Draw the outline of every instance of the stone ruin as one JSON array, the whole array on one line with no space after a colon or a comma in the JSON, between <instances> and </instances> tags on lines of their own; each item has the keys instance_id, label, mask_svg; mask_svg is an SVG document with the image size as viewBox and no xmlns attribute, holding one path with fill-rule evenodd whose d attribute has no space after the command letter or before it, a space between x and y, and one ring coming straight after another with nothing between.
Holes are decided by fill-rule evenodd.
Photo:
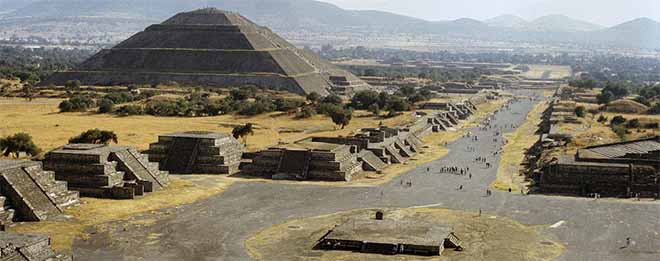
<instances>
[{"instance_id":1,"label":"stone ruin","mask_svg":"<svg viewBox=\"0 0 660 261\"><path fill-rule=\"evenodd\" d=\"M40 221L59 216L63 213L63 209L79 202L78 192L74 191L68 191L67 182L63 181L56 181L53 171L43 171L41 162L28 161L0 160L0 223L5 224L10 223L14 220L23 221Z\"/></svg>"},{"instance_id":2,"label":"stone ruin","mask_svg":"<svg viewBox=\"0 0 660 261\"><path fill-rule=\"evenodd\" d=\"M225 133L203 132L181 132L159 136L158 142L151 144L148 152L149 160L160 163L160 168L174 173L181 174L199 173L200 174L233 174L238 172L241 161L243 151L243 147L235 138L230 135Z\"/></svg>"},{"instance_id":3,"label":"stone ruin","mask_svg":"<svg viewBox=\"0 0 660 261\"><path fill-rule=\"evenodd\" d=\"M544 166L537 183L541 192L580 195L584 196L595 193L605 196L622 197L631 197L635 195L657 198L660 193L660 137L654 137L645 139L588 147L581 149L573 156L561 156Z\"/></svg>"},{"instance_id":4,"label":"stone ruin","mask_svg":"<svg viewBox=\"0 0 660 261\"><path fill-rule=\"evenodd\" d=\"M135 149L130 147L92 144L69 144L47 153L43 164L45 169L56 172L54 177L58 180L67 181L70 189L78 191L82 196L117 199L133 199L137 196L141 196L148 192L152 192L167 186L169 182L168 173L159 170L158 164L149 162L147 156L140 153Z\"/></svg>"},{"instance_id":5,"label":"stone ruin","mask_svg":"<svg viewBox=\"0 0 660 261\"><path fill-rule=\"evenodd\" d=\"M51 247L51 242L49 237L44 235L39 235L19 234L0 231L0 260L7 261L68 261L72 260L72 257L62 254L55 253Z\"/></svg>"},{"instance_id":6,"label":"stone ruin","mask_svg":"<svg viewBox=\"0 0 660 261\"><path fill-rule=\"evenodd\" d=\"M224 11L213 8L208 8L178 14L160 24L152 25L110 49L104 49L70 71L56 73L42 82L43 87L50 84L62 85L69 80L80 80L83 85L99 85L104 86L138 84L157 84L165 82L176 82L189 85L218 87L255 86L276 90L282 90L304 95L315 92L321 95L327 95L335 89L342 93L351 93L355 90L372 88L356 76L324 60L311 51L297 48L267 28L258 25L238 13Z\"/></svg>"},{"instance_id":7,"label":"stone ruin","mask_svg":"<svg viewBox=\"0 0 660 261\"><path fill-rule=\"evenodd\" d=\"M301 142L289 145L273 147L258 153L251 164L247 165L243 171L256 174L274 179L318 180L335 181L350 181L354 174L362 171L362 163L358 162L355 146L316 142Z\"/></svg>"},{"instance_id":8,"label":"stone ruin","mask_svg":"<svg viewBox=\"0 0 660 261\"><path fill-rule=\"evenodd\" d=\"M389 255L398 255L396 254L427 256L440 256L446 248L451 248L461 252L462 241L452 232L450 227L416 221L394 220L380 217L382 219L362 219L348 220L336 226L326 233L317 243L315 248L325 250L338 250Z\"/></svg>"}]
</instances>

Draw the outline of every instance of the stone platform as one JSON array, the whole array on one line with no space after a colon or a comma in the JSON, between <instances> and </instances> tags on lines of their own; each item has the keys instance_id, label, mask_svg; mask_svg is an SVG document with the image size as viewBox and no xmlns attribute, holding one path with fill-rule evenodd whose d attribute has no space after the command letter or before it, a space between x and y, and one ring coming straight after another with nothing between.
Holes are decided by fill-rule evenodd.
<instances>
[{"instance_id":1,"label":"stone platform","mask_svg":"<svg viewBox=\"0 0 660 261\"><path fill-rule=\"evenodd\" d=\"M160 162L161 169L180 174L190 174L194 173L203 174L233 174L238 171L242 156L243 150L243 146L234 138L229 134L225 133L207 132L180 132L160 136L157 143L150 144L150 148L147 152L151 161Z\"/></svg>"},{"instance_id":2,"label":"stone platform","mask_svg":"<svg viewBox=\"0 0 660 261\"><path fill-rule=\"evenodd\" d=\"M19 234L4 232L0 232L0 260L5 261L62 261L73 260L70 256L55 253L51 248L50 237L43 235L37 235Z\"/></svg>"},{"instance_id":3,"label":"stone platform","mask_svg":"<svg viewBox=\"0 0 660 261\"><path fill-rule=\"evenodd\" d=\"M37 221L46 220L61 215L65 207L79 203L78 192L68 190L67 182L63 181L56 181L52 171L43 171L41 162L27 161L0 160L0 222L4 223L8 223L13 220L28 221Z\"/></svg>"},{"instance_id":4,"label":"stone platform","mask_svg":"<svg viewBox=\"0 0 660 261\"><path fill-rule=\"evenodd\" d=\"M384 219L385 220L367 219L360 220L348 220L344 223L338 225L321 238L315 247L326 250L340 250L391 255L402 254L410 255L437 256L441 255L445 248L461 249L461 240L454 235L451 228L422 222L415 222Z\"/></svg>"},{"instance_id":5,"label":"stone platform","mask_svg":"<svg viewBox=\"0 0 660 261\"><path fill-rule=\"evenodd\" d=\"M56 179L68 182L71 189L79 191L82 196L119 199L132 199L147 192L151 192L164 187L169 183L168 173L160 171L157 163L148 162L147 156L141 154L135 149L130 147L89 144L70 144L49 152L44 161L44 168L55 172Z\"/></svg>"}]
</instances>

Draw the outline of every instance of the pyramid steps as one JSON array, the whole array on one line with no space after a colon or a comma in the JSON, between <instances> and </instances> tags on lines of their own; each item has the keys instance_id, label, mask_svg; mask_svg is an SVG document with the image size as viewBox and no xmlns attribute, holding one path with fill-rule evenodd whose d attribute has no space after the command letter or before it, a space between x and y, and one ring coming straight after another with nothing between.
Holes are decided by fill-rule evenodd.
<instances>
[{"instance_id":1,"label":"pyramid steps","mask_svg":"<svg viewBox=\"0 0 660 261\"><path fill-rule=\"evenodd\" d=\"M15 208L16 212L23 220L30 221L38 221L45 220L52 216L58 215L62 212L58 207L23 168L13 168L8 170L3 171L0 176L0 187L6 197L11 198L12 204Z\"/></svg>"},{"instance_id":2,"label":"pyramid steps","mask_svg":"<svg viewBox=\"0 0 660 261\"><path fill-rule=\"evenodd\" d=\"M363 162L363 168L364 170L380 172L381 171L387 167L387 164L384 162L379 158L372 152L368 150L364 150L359 153L358 159Z\"/></svg>"}]
</instances>

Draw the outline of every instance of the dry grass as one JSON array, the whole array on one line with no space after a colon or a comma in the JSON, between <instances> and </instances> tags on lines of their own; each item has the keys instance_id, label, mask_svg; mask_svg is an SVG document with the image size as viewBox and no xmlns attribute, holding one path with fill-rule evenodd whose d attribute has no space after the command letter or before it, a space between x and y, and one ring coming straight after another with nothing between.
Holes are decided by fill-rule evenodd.
<instances>
[{"instance_id":1,"label":"dry grass","mask_svg":"<svg viewBox=\"0 0 660 261\"><path fill-rule=\"evenodd\" d=\"M170 185L165 189L152 193L145 197L133 200L114 200L90 198L81 198L83 204L69 208L64 213L73 217L69 220L63 221L49 221L21 223L8 229L11 231L22 233L33 233L50 235L52 240L53 248L58 251L70 251L75 238L85 238L89 236L85 231L87 227L100 225L108 222L125 220L138 214L191 203L223 192L232 182L219 176L196 176L194 180L185 180L173 177Z\"/></svg>"},{"instance_id":2,"label":"dry grass","mask_svg":"<svg viewBox=\"0 0 660 261\"><path fill-rule=\"evenodd\" d=\"M263 230L247 240L245 245L254 260L408 260L551 260L557 258L564 250L564 246L539 233L534 227L526 226L508 218L485 215L479 217L477 213L443 209L389 209L385 210L387 218L405 220L416 220L433 224L452 227L457 236L463 241L464 251L458 252L447 250L439 257L427 257L403 255L390 256L375 254L356 253L347 251L329 251L313 250L314 244L329 230L335 225L350 219L358 218L363 219L373 215L373 210L356 210L323 216L294 220Z\"/></svg>"},{"instance_id":3,"label":"dry grass","mask_svg":"<svg viewBox=\"0 0 660 261\"><path fill-rule=\"evenodd\" d=\"M385 119L374 117L366 112L358 111L349 125L343 130L337 128L328 117L317 115L310 119L300 120L294 119L294 116L280 113L274 113L251 117L228 115L214 117L192 118L144 116L124 117L117 117L105 114L85 113L58 113L57 105L62 100L54 99L37 99L31 102L20 99L0 99L0 121L4 122L0 127L0 136L10 135L19 132L26 132L32 135L36 144L44 150L50 150L65 144L69 138L89 129L96 128L111 130L118 134L121 145L134 146L142 150L147 149L149 144L157 141L158 135L178 131L207 131L230 132L234 126L250 122L256 125L255 135L248 137L248 149L254 151L278 144L280 142L293 142L309 136L328 136L349 135L360 128L375 127L382 121L384 125L393 126L414 120L411 114L405 114L397 117Z\"/></svg>"},{"instance_id":4,"label":"dry grass","mask_svg":"<svg viewBox=\"0 0 660 261\"><path fill-rule=\"evenodd\" d=\"M605 106L605 111L615 113L625 113L638 114L645 113L649 108L645 105L632 100L621 99L616 101L611 102Z\"/></svg>"},{"instance_id":5,"label":"dry grass","mask_svg":"<svg viewBox=\"0 0 660 261\"><path fill-rule=\"evenodd\" d=\"M523 174L521 165L524 160L526 151L538 141L539 137L534 133L538 130L538 125L541 121L541 115L548 106L547 101L536 105L532 111L528 114L527 119L515 132L506 134L505 137L508 142L503 148L500 163L498 170L496 179L491 186L502 191L506 191L509 189L516 192L520 192L524 187L525 178Z\"/></svg>"},{"instance_id":6,"label":"dry grass","mask_svg":"<svg viewBox=\"0 0 660 261\"><path fill-rule=\"evenodd\" d=\"M566 77L570 77L572 74L572 70L570 66L550 65L528 65L530 68L530 70L522 74L523 77L528 78L540 79L547 72L551 72L547 79L561 79Z\"/></svg>"}]
</instances>

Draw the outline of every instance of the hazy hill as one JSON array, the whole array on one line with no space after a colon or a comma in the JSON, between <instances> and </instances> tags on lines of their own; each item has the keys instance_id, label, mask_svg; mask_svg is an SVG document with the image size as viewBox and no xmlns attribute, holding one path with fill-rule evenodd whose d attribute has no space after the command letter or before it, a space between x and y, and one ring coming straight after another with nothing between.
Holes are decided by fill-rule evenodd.
<instances>
[{"instance_id":1,"label":"hazy hill","mask_svg":"<svg viewBox=\"0 0 660 261\"><path fill-rule=\"evenodd\" d=\"M505 41L510 40L536 42L574 42L598 44L614 44L623 46L660 48L658 33L658 23L649 19L640 19L606 29L594 24L560 15L545 16L529 22L516 16L506 15L483 21L466 18L451 21L433 22L380 11L361 11L345 10L331 4L310 0L0 0L3 5L18 8L8 13L0 11L0 35L25 34L51 37L70 36L83 38L87 35L95 35L99 41L118 41L150 24L159 22L179 12L210 6L241 13L252 20L280 32L303 32L308 31L332 33L337 32L364 32L385 34L392 33L431 33L477 40L490 40Z\"/></svg>"},{"instance_id":2,"label":"hazy hill","mask_svg":"<svg viewBox=\"0 0 660 261\"><path fill-rule=\"evenodd\" d=\"M547 32L576 32L593 31L603 29L603 27L598 25L583 21L571 18L564 15L548 15L535 19L525 26L526 30L534 31Z\"/></svg>"},{"instance_id":3,"label":"hazy hill","mask_svg":"<svg viewBox=\"0 0 660 261\"><path fill-rule=\"evenodd\" d=\"M634 20L588 35L587 41L602 42L622 46L633 47L656 48L660 48L660 23L654 20L647 18L639 18Z\"/></svg>"},{"instance_id":4,"label":"hazy hill","mask_svg":"<svg viewBox=\"0 0 660 261\"><path fill-rule=\"evenodd\" d=\"M494 27L509 28L524 28L529 22L526 20L520 17L513 15L502 15L483 21L490 26Z\"/></svg>"}]
</instances>

